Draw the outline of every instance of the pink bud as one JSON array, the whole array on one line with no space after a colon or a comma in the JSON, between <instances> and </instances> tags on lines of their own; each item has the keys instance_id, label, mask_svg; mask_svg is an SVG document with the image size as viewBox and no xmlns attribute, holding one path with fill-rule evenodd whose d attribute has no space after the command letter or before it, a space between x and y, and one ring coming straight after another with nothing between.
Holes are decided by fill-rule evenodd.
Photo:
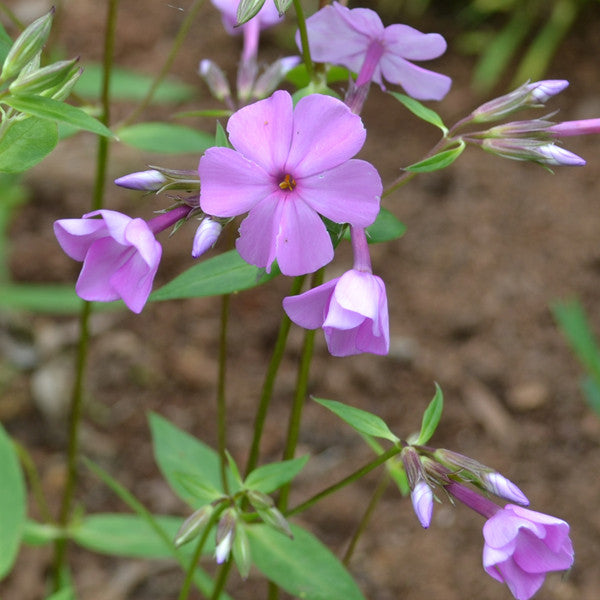
<instances>
[{"instance_id":1,"label":"pink bud","mask_svg":"<svg viewBox=\"0 0 600 600\"><path fill-rule=\"evenodd\" d=\"M600 118L588 119L562 122L549 127L547 131L558 137L593 134L600 133Z\"/></svg>"},{"instance_id":2,"label":"pink bud","mask_svg":"<svg viewBox=\"0 0 600 600\"><path fill-rule=\"evenodd\" d=\"M193 258L197 258L203 254L215 244L222 230L222 225L218 222L208 217L206 217L200 224L195 234L193 242L192 255Z\"/></svg>"},{"instance_id":3,"label":"pink bud","mask_svg":"<svg viewBox=\"0 0 600 600\"><path fill-rule=\"evenodd\" d=\"M491 473L485 473L481 478L483 484L486 489L498 496L525 506L529 505L529 500L515 484L497 472L493 472Z\"/></svg>"},{"instance_id":4,"label":"pink bud","mask_svg":"<svg viewBox=\"0 0 600 600\"><path fill-rule=\"evenodd\" d=\"M527 85L531 98L541 104L545 103L552 97L563 91L570 83L566 80L544 80L536 82Z\"/></svg>"},{"instance_id":5,"label":"pink bud","mask_svg":"<svg viewBox=\"0 0 600 600\"><path fill-rule=\"evenodd\" d=\"M431 522L433 507L433 493L431 487L423 480L419 480L411 494L411 498L414 510L423 528L428 528Z\"/></svg>"},{"instance_id":6,"label":"pink bud","mask_svg":"<svg viewBox=\"0 0 600 600\"><path fill-rule=\"evenodd\" d=\"M167 178L160 172L154 169L139 172L135 172L121 177L115 180L114 183L119 186L125 188L143 191L155 191L160 190L167 181Z\"/></svg>"}]
</instances>

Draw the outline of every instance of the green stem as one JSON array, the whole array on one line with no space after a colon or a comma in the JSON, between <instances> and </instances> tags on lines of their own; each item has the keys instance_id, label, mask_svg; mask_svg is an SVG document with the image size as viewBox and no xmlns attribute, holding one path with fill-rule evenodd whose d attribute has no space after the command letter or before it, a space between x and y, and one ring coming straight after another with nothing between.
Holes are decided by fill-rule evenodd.
<instances>
[{"instance_id":1,"label":"green stem","mask_svg":"<svg viewBox=\"0 0 600 600\"><path fill-rule=\"evenodd\" d=\"M386 472L383 477L381 477L370 501L352 537L342 560L343 564L347 566L353 554L360 537L365 530L376 507L388 486L389 484L389 478Z\"/></svg>"},{"instance_id":2,"label":"green stem","mask_svg":"<svg viewBox=\"0 0 600 600\"><path fill-rule=\"evenodd\" d=\"M186 37L197 14L205 0L195 0L189 9L186 17L183 21L173 43L173 44L163 66L155 78L149 90L138 106L130 113L126 119L119 124L116 128L123 127L132 123L139 117L151 102L159 86L170 70L177 54L179 51Z\"/></svg>"},{"instance_id":3,"label":"green stem","mask_svg":"<svg viewBox=\"0 0 600 600\"><path fill-rule=\"evenodd\" d=\"M60 526L66 527L70 518L78 474L77 465L79 450L79 432L82 414L89 341L89 323L92 307L91 303L84 301L80 314L79 326L80 330L74 382L72 391L69 421L69 434L67 454L67 479L64 488L58 522ZM102 113L99 119L107 126L110 119L110 102L109 93L111 72L114 50L118 0L109 0L107 7L106 27L104 45L103 79L101 100L102 104ZM108 139L100 136L97 149L96 170L92 201L92 211L101 208L103 203L105 174L108 157ZM67 539L63 538L55 542L53 571L55 590L60 588L63 568L65 564Z\"/></svg>"},{"instance_id":4,"label":"green stem","mask_svg":"<svg viewBox=\"0 0 600 600\"><path fill-rule=\"evenodd\" d=\"M301 40L303 61L306 67L307 73L312 81L314 71L314 67L310 52L307 29L306 24L306 20L300 0L293 0L293 3L296 14L297 22Z\"/></svg>"},{"instance_id":5,"label":"green stem","mask_svg":"<svg viewBox=\"0 0 600 600\"><path fill-rule=\"evenodd\" d=\"M17 29L21 31L25 29L25 26L21 20L15 15L13 11L8 8L3 1L0 5L0 9L8 18Z\"/></svg>"},{"instance_id":6,"label":"green stem","mask_svg":"<svg viewBox=\"0 0 600 600\"><path fill-rule=\"evenodd\" d=\"M302 512L311 507L323 498L331 494L356 481L370 472L394 456L400 453L403 447L399 446L394 446L350 475L336 483L326 488L311 498L290 510L286 512L286 517Z\"/></svg>"},{"instance_id":7,"label":"green stem","mask_svg":"<svg viewBox=\"0 0 600 600\"><path fill-rule=\"evenodd\" d=\"M302 412L307 392L310 366L313 354L316 330L306 330L304 337L304 342L298 372L294 397L288 427L288 431L286 445L283 454L283 460L293 459L298 442L301 423ZM285 512L290 491L290 482L281 488L278 505L280 512ZM321 268L312 275L311 288L319 286L323 281L325 268Z\"/></svg>"},{"instance_id":8,"label":"green stem","mask_svg":"<svg viewBox=\"0 0 600 600\"><path fill-rule=\"evenodd\" d=\"M291 321L284 312L280 325L277 338L264 380L259 403L255 419L254 430L254 435L246 467L246 476L257 466L260 449L260 443L265 422L272 396L275 379L283 357L288 335L291 327ZM290 296L297 295L300 291L306 276L301 276L294 279L290 292Z\"/></svg>"},{"instance_id":9,"label":"green stem","mask_svg":"<svg viewBox=\"0 0 600 600\"><path fill-rule=\"evenodd\" d=\"M227 357L227 334L230 298L230 294L222 295L221 304L221 322L219 345L219 363L217 389L217 408L218 430L218 448L220 460L220 469L223 488L225 495L229 494L227 475L227 468L226 445L227 441L226 418L226 379Z\"/></svg>"},{"instance_id":10,"label":"green stem","mask_svg":"<svg viewBox=\"0 0 600 600\"><path fill-rule=\"evenodd\" d=\"M231 555L226 562L221 566L215 586L212 593L211 600L218 600L219 597L224 588L226 582L233 562Z\"/></svg>"}]
</instances>

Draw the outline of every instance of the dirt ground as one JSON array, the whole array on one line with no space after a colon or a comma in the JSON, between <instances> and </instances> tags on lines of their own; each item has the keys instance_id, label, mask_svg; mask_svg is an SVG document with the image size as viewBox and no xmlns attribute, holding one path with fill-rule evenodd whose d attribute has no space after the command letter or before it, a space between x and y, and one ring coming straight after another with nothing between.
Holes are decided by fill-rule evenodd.
<instances>
[{"instance_id":1,"label":"dirt ground","mask_svg":"<svg viewBox=\"0 0 600 600\"><path fill-rule=\"evenodd\" d=\"M587 167L548 172L534 165L504 160L470 149L444 173L419 177L384 203L409 227L402 240L373 248L373 268L386 282L390 306L392 348L389 357L361 356L338 360L328 355L319 333L309 392L378 413L403 438L415 431L437 380L447 400L442 423L431 443L458 451L497 468L524 489L535 509L569 521L577 559L569 576L549 575L538 600L596 600L600 593L600 419L586 407L579 389L580 370L555 325L548 305L559 298L579 297L600 333L600 212L599 208L600 138L569 139L566 147L588 159ZM189 514L164 483L153 460L146 414L154 410L215 447L216 441L214 404L219 303L215 298L148 305L140 316L124 312L98 314L94 323L82 452L105 467L155 513ZM422 531L407 501L393 488L388 489L349 566L370 600L499 600L511 597L507 589L486 575L481 566L481 518L460 506L436 505L431 529ZM0 418L8 431L31 450L53 508L57 507L64 479L65 399L74 358L75 318L0 312L4 343L0 361ZM26 282L74 282L79 267L60 252L50 226L56 218L75 217L88 210L94 173L95 140L85 134L65 141L25 178L31 196L11 225L11 269L14 280ZM231 307L228 447L237 458L244 461L262 379L290 282L282 278L233 298ZM80 599L142 600L176 598L183 576L170 564L111 559L72 548L73 571ZM547 77L569 79L572 85L548 106L561 109L559 120L600 116L600 7L591 3L555 60ZM369 460L371 453L350 429L315 404L307 403L299 452L313 456L301 477L292 505ZM436 131L417 122L394 100L373 89L363 116L369 135L361 157L374 162L386 183L392 181L401 167L417 160L436 140ZM152 74L163 61L190 1L121 2L116 47L116 63ZM200 58L212 58L233 74L240 41L223 36L217 12L207 5L174 63L173 72L198 88L201 106L215 106L195 73ZM341 554L376 485L378 477L370 477L305 514L300 521ZM63 4L58 36L67 56L80 55L82 64L100 60L105 3L75 0ZM454 22L435 13L416 27L446 35L450 50L431 67L452 76L455 82L447 99L436 107L448 123L458 119L481 101L467 87L473 62L453 49ZM281 454L302 333L294 327L265 433L262 460L277 460ZM50 552L25 548L13 575L0 584L1 600L40 600ZM110 179L155 163L174 168L195 168L198 156L155 156L114 145L109 168ZM166 242L157 287L190 265L192 230L188 227ZM127 509L85 469L77 497L89 513ZM169 202L166 198L144 197L109 186L106 206L146 218ZM253 574L246 583L233 576L228 591L237 598L265 598L264 584ZM45 2L12 2L26 22L43 13ZM328 272L331 277L348 268L351 254L343 250ZM276 44L285 32L266 35L265 56L277 56ZM176 108L151 107L147 120L165 118ZM116 106L113 118L121 118L130 107ZM211 122L189 121L212 130Z\"/></svg>"}]
</instances>

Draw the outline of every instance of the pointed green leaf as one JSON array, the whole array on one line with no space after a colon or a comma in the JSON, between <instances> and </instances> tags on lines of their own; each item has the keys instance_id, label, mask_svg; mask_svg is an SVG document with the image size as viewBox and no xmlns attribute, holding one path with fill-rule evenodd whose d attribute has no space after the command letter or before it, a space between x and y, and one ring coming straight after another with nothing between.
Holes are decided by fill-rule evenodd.
<instances>
[{"instance_id":1,"label":"pointed green leaf","mask_svg":"<svg viewBox=\"0 0 600 600\"><path fill-rule=\"evenodd\" d=\"M12 46L13 41L6 31L2 24L0 22L0 64L4 63L5 60Z\"/></svg>"},{"instance_id":2,"label":"pointed green leaf","mask_svg":"<svg viewBox=\"0 0 600 600\"><path fill-rule=\"evenodd\" d=\"M17 555L24 529L26 510L26 497L24 480L18 457L12 441L0 423L0 480L1 484L0 501L0 579L10 572Z\"/></svg>"},{"instance_id":3,"label":"pointed green leaf","mask_svg":"<svg viewBox=\"0 0 600 600\"><path fill-rule=\"evenodd\" d=\"M244 488L258 490L266 494L273 492L294 479L298 473L302 470L310 456L306 455L289 460L268 464L257 468L249 474L244 483Z\"/></svg>"},{"instance_id":4,"label":"pointed green leaf","mask_svg":"<svg viewBox=\"0 0 600 600\"><path fill-rule=\"evenodd\" d=\"M389 93L406 107L410 111L416 116L425 121L441 129L444 135L448 134L448 129L439 115L431 109L425 106L419 101L404 94L391 91Z\"/></svg>"},{"instance_id":5,"label":"pointed green leaf","mask_svg":"<svg viewBox=\"0 0 600 600\"><path fill-rule=\"evenodd\" d=\"M276 7L280 16L283 16L290 6L292 2L292 0L274 0L275 7Z\"/></svg>"},{"instance_id":6,"label":"pointed green leaf","mask_svg":"<svg viewBox=\"0 0 600 600\"><path fill-rule=\"evenodd\" d=\"M225 454L227 458L227 462L231 473L239 488L243 486L243 480L241 476L240 471L232 455L225 449Z\"/></svg>"},{"instance_id":7,"label":"pointed green leaf","mask_svg":"<svg viewBox=\"0 0 600 600\"><path fill-rule=\"evenodd\" d=\"M363 410L349 406L340 402L325 399L313 398L316 401L333 412L357 431L364 434L376 437L387 439L395 443L400 439L392 433L385 422L379 417L373 414Z\"/></svg>"},{"instance_id":8,"label":"pointed green leaf","mask_svg":"<svg viewBox=\"0 0 600 600\"><path fill-rule=\"evenodd\" d=\"M364 600L364 596L351 576L339 560L313 535L296 525L291 525L293 540L263 524L246 527L254 564L266 577L293 596L305 600Z\"/></svg>"},{"instance_id":9,"label":"pointed green leaf","mask_svg":"<svg viewBox=\"0 0 600 600\"><path fill-rule=\"evenodd\" d=\"M114 137L111 131L102 123L82 110L74 106L48 98L36 95L30 96L10 96L2 99L2 102L23 113L41 118L57 122L62 122L96 134L108 137Z\"/></svg>"},{"instance_id":10,"label":"pointed green leaf","mask_svg":"<svg viewBox=\"0 0 600 600\"><path fill-rule=\"evenodd\" d=\"M134 514L107 513L87 516L70 530L70 538L81 546L92 551L112 556L155 559L162 558L173 558L173 544L166 544L156 533L144 519ZM181 517L153 515L157 523L163 529L170 539L174 538L182 522ZM207 554L214 549L214 544L212 548L206 547Z\"/></svg>"},{"instance_id":11,"label":"pointed green leaf","mask_svg":"<svg viewBox=\"0 0 600 600\"><path fill-rule=\"evenodd\" d=\"M195 499L194 505L211 502L221 497L223 493L218 489L205 481L200 480L197 476L183 472L178 471L173 473L173 478L180 483L183 488Z\"/></svg>"},{"instance_id":12,"label":"pointed green leaf","mask_svg":"<svg viewBox=\"0 0 600 600\"><path fill-rule=\"evenodd\" d=\"M443 406L443 394L441 389L436 382L436 391L434 397L429 404L423 416L421 428L416 444L418 445L422 445L427 443L434 433L439 423L442 414Z\"/></svg>"},{"instance_id":13,"label":"pointed green leaf","mask_svg":"<svg viewBox=\"0 0 600 600\"><path fill-rule=\"evenodd\" d=\"M226 132L221 123L217 120L215 140L215 145L218 147L222 147L231 148Z\"/></svg>"},{"instance_id":14,"label":"pointed green leaf","mask_svg":"<svg viewBox=\"0 0 600 600\"><path fill-rule=\"evenodd\" d=\"M157 301L228 294L255 287L270 280L278 274L278 269L274 266L270 274L265 273L264 270L245 262L234 249L196 264L167 284L151 294L150 300Z\"/></svg>"},{"instance_id":15,"label":"pointed green leaf","mask_svg":"<svg viewBox=\"0 0 600 600\"><path fill-rule=\"evenodd\" d=\"M0 288L0 306L4 307L29 310L36 312L64 314L69 314L79 311L83 302L76 294L73 285L37 284L3 284Z\"/></svg>"},{"instance_id":16,"label":"pointed green leaf","mask_svg":"<svg viewBox=\"0 0 600 600\"><path fill-rule=\"evenodd\" d=\"M19 173L26 171L38 163L53 150L58 141L57 127L56 123L42 119L32 117L24 120L11 123L0 137L0 172Z\"/></svg>"},{"instance_id":17,"label":"pointed green leaf","mask_svg":"<svg viewBox=\"0 0 600 600\"><path fill-rule=\"evenodd\" d=\"M183 154L187 153L200 154L209 147L214 146L214 137L206 132L196 130L182 125L159 122L148 122L133 125L119 129L117 133L119 140L126 144L147 152L153 152L167 154Z\"/></svg>"},{"instance_id":18,"label":"pointed green leaf","mask_svg":"<svg viewBox=\"0 0 600 600\"><path fill-rule=\"evenodd\" d=\"M415 172L417 173L430 172L442 169L450 165L461 155L464 150L466 145L464 141L460 140L459 144L455 147L441 152L416 163L405 168L406 171Z\"/></svg>"},{"instance_id":19,"label":"pointed green leaf","mask_svg":"<svg viewBox=\"0 0 600 600\"><path fill-rule=\"evenodd\" d=\"M588 404L595 412L600 417L600 388L597 382L589 377L584 379L584 380L581 384L586 400Z\"/></svg>"},{"instance_id":20,"label":"pointed green leaf","mask_svg":"<svg viewBox=\"0 0 600 600\"><path fill-rule=\"evenodd\" d=\"M62 528L55 525L42 523L28 519L25 523L22 540L24 544L31 546L41 546L55 541L65 535L64 531Z\"/></svg>"},{"instance_id":21,"label":"pointed green leaf","mask_svg":"<svg viewBox=\"0 0 600 600\"><path fill-rule=\"evenodd\" d=\"M266 0L240 0L237 11L237 22L236 26L240 26L247 22L255 16L256 16L263 6Z\"/></svg>"}]
</instances>

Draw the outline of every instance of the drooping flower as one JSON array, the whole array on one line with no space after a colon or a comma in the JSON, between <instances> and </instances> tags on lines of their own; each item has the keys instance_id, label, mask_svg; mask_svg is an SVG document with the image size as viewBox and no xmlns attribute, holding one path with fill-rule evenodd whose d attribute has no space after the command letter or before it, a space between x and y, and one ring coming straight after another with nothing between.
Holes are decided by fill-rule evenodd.
<instances>
[{"instance_id":1,"label":"drooping flower","mask_svg":"<svg viewBox=\"0 0 600 600\"><path fill-rule=\"evenodd\" d=\"M430 60L438 57L446 51L446 42L440 34L425 34L407 25L396 24L385 27L376 12L364 8L348 9L335 1L308 18L306 22L311 56L316 62L327 62L343 66L358 74L357 87L374 80L384 90L384 81L401 85L408 94L419 100L441 100L449 90L451 83L450 78L415 65L410 61ZM295 41L301 46L299 33Z\"/></svg>"},{"instance_id":2,"label":"drooping flower","mask_svg":"<svg viewBox=\"0 0 600 600\"><path fill-rule=\"evenodd\" d=\"M573 546L569 536L569 525L563 520L515 505L508 504L487 521L483 528L484 541L483 562L486 572L499 581L507 584L514 597L518 600L529 600L543 584L547 572L570 569L574 560Z\"/></svg>"},{"instance_id":3,"label":"drooping flower","mask_svg":"<svg viewBox=\"0 0 600 600\"><path fill-rule=\"evenodd\" d=\"M283 274L298 275L315 271L333 259L333 244L319 214L337 223L349 223L363 228L373 223L378 213L382 183L377 171L370 163L352 158L362 147L366 134L360 117L352 113L344 103L332 97L316 94L302 98L294 109L290 93L277 90L272 96L240 109L229 119L227 130L233 148L215 147L208 149L200 160L199 171L201 182L200 204L203 212L219 217L231 217L250 212L241 225L236 247L246 262L269 269L276 258Z\"/></svg>"},{"instance_id":4,"label":"drooping flower","mask_svg":"<svg viewBox=\"0 0 600 600\"><path fill-rule=\"evenodd\" d=\"M147 222L139 218L132 218L112 210L98 210L86 214L80 219L63 219L54 222L54 231L60 245L67 255L84 263L76 285L76 292L83 300L106 302L122 299L133 312L140 313L149 296L162 254L162 248L154 234L170 226L190 212L190 207L180 207Z\"/></svg>"}]
</instances>

